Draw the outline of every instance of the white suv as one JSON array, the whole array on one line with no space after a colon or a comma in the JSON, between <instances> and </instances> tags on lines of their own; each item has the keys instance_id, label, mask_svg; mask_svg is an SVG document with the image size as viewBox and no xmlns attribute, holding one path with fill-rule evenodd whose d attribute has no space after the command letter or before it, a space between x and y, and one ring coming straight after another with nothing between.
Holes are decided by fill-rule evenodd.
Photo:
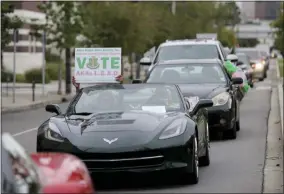
<instances>
[{"instance_id":1,"label":"white suv","mask_svg":"<svg viewBox=\"0 0 284 194\"><path fill-rule=\"evenodd\" d=\"M167 41L161 44L158 48L152 61L150 58L146 57L141 59L140 62L141 65L150 66L148 70L151 70L153 66L157 63L161 61L173 60L184 59L218 59L224 62L227 58L235 58L235 57L228 55L221 43L217 40L199 39L192 39L190 40L187 39L183 40L177 40Z\"/></svg>"}]
</instances>

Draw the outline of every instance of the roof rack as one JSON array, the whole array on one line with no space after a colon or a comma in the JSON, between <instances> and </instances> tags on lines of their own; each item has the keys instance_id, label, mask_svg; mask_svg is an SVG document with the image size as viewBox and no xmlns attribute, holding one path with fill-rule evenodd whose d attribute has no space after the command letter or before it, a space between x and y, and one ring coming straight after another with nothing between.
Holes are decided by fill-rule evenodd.
<instances>
[{"instance_id":1,"label":"roof rack","mask_svg":"<svg viewBox=\"0 0 284 194\"><path fill-rule=\"evenodd\" d=\"M164 42L176 42L187 41L191 41L195 39L181 39L179 40L167 40Z\"/></svg>"},{"instance_id":2,"label":"roof rack","mask_svg":"<svg viewBox=\"0 0 284 194\"><path fill-rule=\"evenodd\" d=\"M196 34L196 40L217 40L217 34L215 33L200 33Z\"/></svg>"}]
</instances>

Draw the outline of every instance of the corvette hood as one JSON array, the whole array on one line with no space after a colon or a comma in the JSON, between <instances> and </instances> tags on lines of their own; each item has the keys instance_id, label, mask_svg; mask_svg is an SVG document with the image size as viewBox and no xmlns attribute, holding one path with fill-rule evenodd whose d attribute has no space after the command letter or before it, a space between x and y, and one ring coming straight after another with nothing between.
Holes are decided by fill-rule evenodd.
<instances>
[{"instance_id":1,"label":"corvette hood","mask_svg":"<svg viewBox=\"0 0 284 194\"><path fill-rule=\"evenodd\" d=\"M210 98L218 94L227 90L227 88L225 84L179 84L179 86L182 92L185 97L197 96L202 99L209 98Z\"/></svg>"},{"instance_id":2,"label":"corvette hood","mask_svg":"<svg viewBox=\"0 0 284 194\"><path fill-rule=\"evenodd\" d=\"M107 113L88 118L87 117L75 115L65 119L68 126L69 130L64 130L63 136L69 140L76 147L83 151L90 151L92 152L97 150L102 151L105 149L110 152L112 148L115 149L119 148L140 146L145 145L155 138L166 126L179 116L180 113L175 113L159 114L141 111L133 112Z\"/></svg>"}]
</instances>

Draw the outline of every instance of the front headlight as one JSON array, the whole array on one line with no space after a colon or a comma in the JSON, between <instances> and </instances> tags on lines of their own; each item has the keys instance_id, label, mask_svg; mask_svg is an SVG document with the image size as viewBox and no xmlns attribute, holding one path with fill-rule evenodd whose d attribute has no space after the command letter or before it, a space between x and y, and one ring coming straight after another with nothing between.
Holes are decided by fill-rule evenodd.
<instances>
[{"instance_id":1,"label":"front headlight","mask_svg":"<svg viewBox=\"0 0 284 194\"><path fill-rule=\"evenodd\" d=\"M183 133L184 133L186 125L185 127L186 122L180 119L176 119L178 120L173 121L163 132L159 138L160 139L166 139L170 138L175 137L182 134Z\"/></svg>"},{"instance_id":2,"label":"front headlight","mask_svg":"<svg viewBox=\"0 0 284 194\"><path fill-rule=\"evenodd\" d=\"M258 69L262 69L263 68L263 64L259 63L256 63L255 68Z\"/></svg>"},{"instance_id":3,"label":"front headlight","mask_svg":"<svg viewBox=\"0 0 284 194\"><path fill-rule=\"evenodd\" d=\"M213 104L213 106L217 106L226 104L229 100L231 100L230 94L228 92L224 92L222 93L221 93L212 98Z\"/></svg>"},{"instance_id":4,"label":"front headlight","mask_svg":"<svg viewBox=\"0 0 284 194\"><path fill-rule=\"evenodd\" d=\"M64 139L61 134L60 131L54 123L49 123L46 130L45 131L45 136L47 139L59 142L63 142L64 140Z\"/></svg>"}]
</instances>

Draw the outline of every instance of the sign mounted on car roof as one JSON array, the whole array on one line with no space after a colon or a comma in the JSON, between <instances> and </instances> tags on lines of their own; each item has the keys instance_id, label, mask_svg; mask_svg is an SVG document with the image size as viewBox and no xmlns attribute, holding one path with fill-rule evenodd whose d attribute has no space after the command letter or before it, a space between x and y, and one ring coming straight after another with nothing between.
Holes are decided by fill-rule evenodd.
<instances>
[{"instance_id":1,"label":"sign mounted on car roof","mask_svg":"<svg viewBox=\"0 0 284 194\"><path fill-rule=\"evenodd\" d=\"M197 34L196 35L196 39L210 39L217 40L217 34L215 33L199 33Z\"/></svg>"}]
</instances>

